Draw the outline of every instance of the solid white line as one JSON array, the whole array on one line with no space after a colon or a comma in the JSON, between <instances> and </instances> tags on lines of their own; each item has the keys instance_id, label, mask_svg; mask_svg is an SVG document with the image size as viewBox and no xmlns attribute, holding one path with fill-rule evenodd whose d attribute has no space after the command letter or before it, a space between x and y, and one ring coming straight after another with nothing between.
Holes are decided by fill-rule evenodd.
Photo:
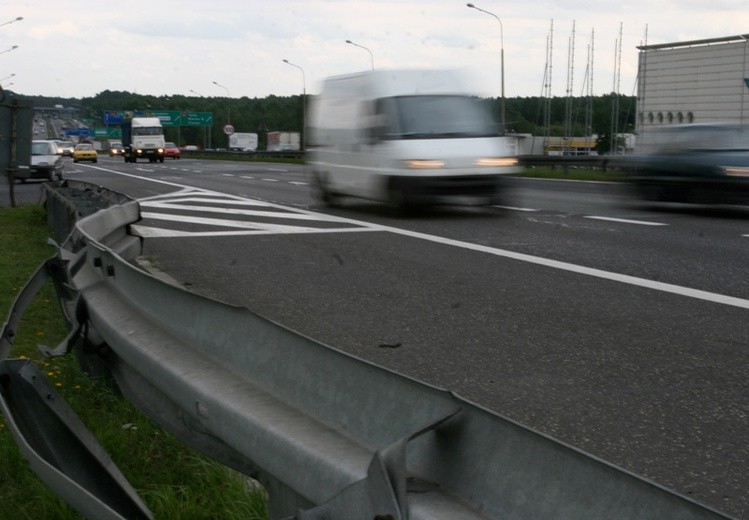
<instances>
[{"instance_id":1,"label":"solid white line","mask_svg":"<svg viewBox=\"0 0 749 520\"><path fill-rule=\"evenodd\" d=\"M635 220L619 218L599 216L586 216L583 218L591 219L623 223L639 225L650 226L666 226L669 224L663 223Z\"/></svg>"},{"instance_id":2,"label":"solid white line","mask_svg":"<svg viewBox=\"0 0 749 520\"><path fill-rule=\"evenodd\" d=\"M167 238L190 237L244 236L253 235L292 234L313 234L336 233L372 232L377 230L362 227L336 228L330 228L326 229L320 228L289 227L289 229L272 229L229 231L208 231L198 232L174 230L138 225L130 225L131 233L146 238Z\"/></svg>"},{"instance_id":3,"label":"solid white line","mask_svg":"<svg viewBox=\"0 0 749 520\"><path fill-rule=\"evenodd\" d=\"M509 210L515 211L526 212L535 212L539 211L538 209L526 208L516 207L497 205L492 206L494 207Z\"/></svg>"},{"instance_id":4,"label":"solid white line","mask_svg":"<svg viewBox=\"0 0 749 520\"><path fill-rule=\"evenodd\" d=\"M331 222L338 221L339 218L325 215L309 215L296 212L277 212L228 208L223 208L182 204L176 204L171 201L166 202L149 201L140 203L141 208L163 209L174 210L183 210L198 211L202 213L216 213L226 215L233 215L254 216L314 221L322 221Z\"/></svg>"}]
</instances>

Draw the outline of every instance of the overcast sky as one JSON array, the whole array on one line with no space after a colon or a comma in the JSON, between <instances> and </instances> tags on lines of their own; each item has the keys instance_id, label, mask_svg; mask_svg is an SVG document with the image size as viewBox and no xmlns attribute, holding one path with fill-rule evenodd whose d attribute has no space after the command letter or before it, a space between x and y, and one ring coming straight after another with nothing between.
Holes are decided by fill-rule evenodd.
<instances>
[{"instance_id":1,"label":"overcast sky","mask_svg":"<svg viewBox=\"0 0 749 520\"><path fill-rule=\"evenodd\" d=\"M0 81L4 87L22 94L86 98L105 90L127 91L160 96L174 94L243 97L286 96L302 92L317 93L322 77L370 69L371 63L369 51L346 43L348 39L371 50L375 68L464 68L477 94L498 96L500 92L500 47L503 40L505 59L505 88L507 97L542 95L550 30L553 21L551 94L566 96L571 61L573 95L584 94L589 49L593 40L593 93L608 93L615 89L615 47L621 23L622 37L620 93L635 94L638 44L651 44L710 38L749 33L749 7L738 0L629 0L625 2L574 0L474 0L475 5L498 16L501 20L466 6L466 2L449 0L380 0L360 1L326 0L130 0L111 2L97 0L0 0ZM574 27L574 60L569 52ZM283 62L283 58L302 68L303 72ZM6 24L20 15L24 20Z\"/></svg>"}]
</instances>

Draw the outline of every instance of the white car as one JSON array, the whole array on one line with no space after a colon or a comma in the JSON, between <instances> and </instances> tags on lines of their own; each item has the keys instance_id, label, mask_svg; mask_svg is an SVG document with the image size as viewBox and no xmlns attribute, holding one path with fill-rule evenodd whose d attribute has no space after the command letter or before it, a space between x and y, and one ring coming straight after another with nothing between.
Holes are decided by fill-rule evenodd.
<instances>
[{"instance_id":1,"label":"white car","mask_svg":"<svg viewBox=\"0 0 749 520\"><path fill-rule=\"evenodd\" d=\"M33 140L31 150L31 163L28 170L23 169L16 175L22 182L29 178L45 178L51 181L56 177L61 181L63 177L63 161L56 142L48 140Z\"/></svg>"}]
</instances>

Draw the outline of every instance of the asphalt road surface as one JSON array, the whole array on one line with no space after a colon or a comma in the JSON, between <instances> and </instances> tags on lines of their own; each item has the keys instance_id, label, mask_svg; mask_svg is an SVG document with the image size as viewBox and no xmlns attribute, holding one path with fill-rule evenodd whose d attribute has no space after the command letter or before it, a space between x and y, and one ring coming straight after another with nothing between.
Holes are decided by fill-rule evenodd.
<instances>
[{"instance_id":1,"label":"asphalt road surface","mask_svg":"<svg viewBox=\"0 0 749 520\"><path fill-rule=\"evenodd\" d=\"M247 308L305 335L385 367L453 391L481 405L736 517L749 519L749 210L745 208L645 207L629 198L626 188L617 184L510 179L503 207L448 207L399 218L382 205L346 199L341 207L323 208L315 201L304 166L184 160L132 165L104 158L97 165L67 164L66 176L106 186L140 200L143 218L131 231L144 237L144 256L190 290Z\"/></svg>"}]
</instances>

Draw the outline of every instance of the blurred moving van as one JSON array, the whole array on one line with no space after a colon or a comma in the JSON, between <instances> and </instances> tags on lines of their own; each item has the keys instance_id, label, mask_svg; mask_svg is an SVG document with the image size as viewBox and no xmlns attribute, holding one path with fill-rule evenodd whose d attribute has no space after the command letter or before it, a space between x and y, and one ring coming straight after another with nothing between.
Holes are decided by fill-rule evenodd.
<instances>
[{"instance_id":1,"label":"blurred moving van","mask_svg":"<svg viewBox=\"0 0 749 520\"><path fill-rule=\"evenodd\" d=\"M433 70L376 70L324 79L320 95L311 100L307 118L309 163L322 201L332 205L339 196L351 196L390 203L399 208L416 205L467 203L497 204L501 199L501 176L519 171L516 155L517 141L514 137L500 136L500 124L493 119L484 101L468 92L457 72Z\"/></svg>"}]
</instances>

